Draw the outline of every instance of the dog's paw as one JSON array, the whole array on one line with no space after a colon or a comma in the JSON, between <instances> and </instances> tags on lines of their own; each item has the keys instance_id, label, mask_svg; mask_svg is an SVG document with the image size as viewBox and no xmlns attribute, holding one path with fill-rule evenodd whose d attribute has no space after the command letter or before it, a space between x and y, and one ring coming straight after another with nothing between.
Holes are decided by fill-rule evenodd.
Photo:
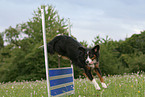
<instances>
[{"instance_id":1,"label":"dog's paw","mask_svg":"<svg viewBox=\"0 0 145 97\"><path fill-rule=\"evenodd\" d=\"M101 88L99 87L97 87L96 90L101 90Z\"/></svg>"},{"instance_id":2,"label":"dog's paw","mask_svg":"<svg viewBox=\"0 0 145 97\"><path fill-rule=\"evenodd\" d=\"M92 82L94 85L96 89L97 90L101 90L101 89L95 79L93 79Z\"/></svg>"},{"instance_id":3,"label":"dog's paw","mask_svg":"<svg viewBox=\"0 0 145 97\"><path fill-rule=\"evenodd\" d=\"M105 83L101 83L103 88L107 88L107 85Z\"/></svg>"}]
</instances>

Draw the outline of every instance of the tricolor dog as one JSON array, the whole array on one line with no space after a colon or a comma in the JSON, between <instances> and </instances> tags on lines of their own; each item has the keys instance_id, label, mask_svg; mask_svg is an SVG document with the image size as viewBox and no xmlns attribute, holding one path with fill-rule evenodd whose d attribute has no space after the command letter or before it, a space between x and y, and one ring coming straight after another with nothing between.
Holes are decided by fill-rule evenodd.
<instances>
[{"instance_id":1,"label":"tricolor dog","mask_svg":"<svg viewBox=\"0 0 145 97\"><path fill-rule=\"evenodd\" d=\"M95 71L98 76L99 77L103 88L107 88L106 84L105 84L103 79L101 75L101 72L99 66L99 60L100 46L98 45L94 46L96 47L90 48L86 48L81 45L81 44L71 37L64 35L59 35L61 36L57 36L47 44L48 48L48 53L53 54L56 52L57 53L62 56L68 57L72 62L75 65L79 67L84 69L84 75L88 77L91 82L92 80L92 82L97 90L100 90L101 89L96 81L93 77L91 73L91 70Z\"/></svg>"}]
</instances>

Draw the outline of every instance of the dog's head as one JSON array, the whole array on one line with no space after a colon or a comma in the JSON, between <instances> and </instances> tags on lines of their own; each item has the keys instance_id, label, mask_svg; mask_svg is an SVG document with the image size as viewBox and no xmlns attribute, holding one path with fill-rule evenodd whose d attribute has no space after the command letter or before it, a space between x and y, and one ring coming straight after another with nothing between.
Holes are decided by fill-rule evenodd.
<instances>
[{"instance_id":1,"label":"dog's head","mask_svg":"<svg viewBox=\"0 0 145 97\"><path fill-rule=\"evenodd\" d=\"M81 47L77 48L80 50L80 56L81 60L85 61L86 64L94 64L98 62L99 62L99 51L100 53L99 49L100 51L100 47L101 46L97 45L96 46L92 48L87 48Z\"/></svg>"}]
</instances>

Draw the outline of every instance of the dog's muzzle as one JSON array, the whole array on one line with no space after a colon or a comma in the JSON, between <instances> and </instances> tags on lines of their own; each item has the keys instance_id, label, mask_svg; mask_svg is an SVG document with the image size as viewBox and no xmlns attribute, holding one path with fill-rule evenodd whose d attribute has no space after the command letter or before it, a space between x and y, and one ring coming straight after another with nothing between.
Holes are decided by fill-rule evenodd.
<instances>
[{"instance_id":1,"label":"dog's muzzle","mask_svg":"<svg viewBox=\"0 0 145 97\"><path fill-rule=\"evenodd\" d=\"M95 56L91 58L88 56L85 62L87 63L85 64L92 64L96 63L96 55L93 55Z\"/></svg>"},{"instance_id":2,"label":"dog's muzzle","mask_svg":"<svg viewBox=\"0 0 145 97\"><path fill-rule=\"evenodd\" d=\"M85 62L87 63L85 64L93 64L97 63L96 59L91 59L88 57Z\"/></svg>"},{"instance_id":3,"label":"dog's muzzle","mask_svg":"<svg viewBox=\"0 0 145 97\"><path fill-rule=\"evenodd\" d=\"M94 60L89 63L89 62L86 63L89 67L94 68L95 68L96 65L100 63L98 62L94 59Z\"/></svg>"}]
</instances>

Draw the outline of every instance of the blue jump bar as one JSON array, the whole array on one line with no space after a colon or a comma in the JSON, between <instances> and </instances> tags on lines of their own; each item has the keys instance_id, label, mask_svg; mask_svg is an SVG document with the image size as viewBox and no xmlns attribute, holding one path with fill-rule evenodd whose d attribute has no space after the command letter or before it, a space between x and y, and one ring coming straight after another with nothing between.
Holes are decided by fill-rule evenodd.
<instances>
[{"instance_id":1,"label":"blue jump bar","mask_svg":"<svg viewBox=\"0 0 145 97\"><path fill-rule=\"evenodd\" d=\"M49 77L62 75L68 74L72 74L72 68L68 68L66 69L59 69L53 70L49 70Z\"/></svg>"},{"instance_id":2,"label":"blue jump bar","mask_svg":"<svg viewBox=\"0 0 145 97\"><path fill-rule=\"evenodd\" d=\"M49 77L51 78L50 81L50 87L52 88L51 91L51 95L53 96L57 96L64 95L69 93L73 93L74 91L74 86L73 79L74 81L73 76L73 68L72 68L66 67L68 68L55 68L49 69Z\"/></svg>"},{"instance_id":3,"label":"blue jump bar","mask_svg":"<svg viewBox=\"0 0 145 97\"><path fill-rule=\"evenodd\" d=\"M50 81L50 87L58 85L67 83L72 82L73 82L73 77L68 77L59 79L51 80Z\"/></svg>"},{"instance_id":4,"label":"blue jump bar","mask_svg":"<svg viewBox=\"0 0 145 97\"><path fill-rule=\"evenodd\" d=\"M69 86L59 88L52 90L51 91L51 95L54 96L64 93L70 91L72 91L74 86L73 85L69 85Z\"/></svg>"}]
</instances>

